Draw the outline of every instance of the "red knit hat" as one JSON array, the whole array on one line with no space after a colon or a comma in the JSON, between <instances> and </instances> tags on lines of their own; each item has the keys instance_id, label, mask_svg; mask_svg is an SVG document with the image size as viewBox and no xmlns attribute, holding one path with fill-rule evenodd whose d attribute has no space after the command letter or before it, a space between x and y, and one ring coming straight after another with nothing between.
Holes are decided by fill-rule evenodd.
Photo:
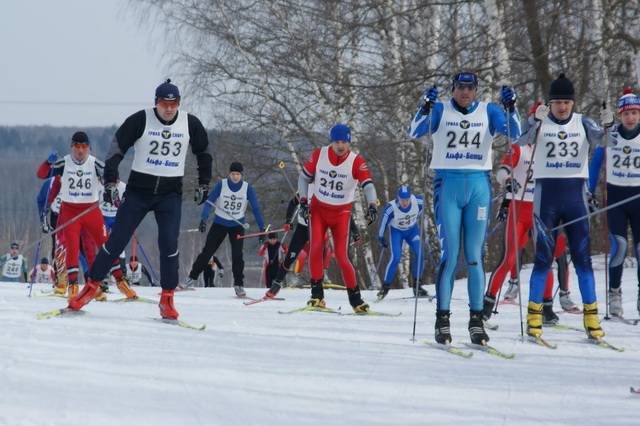
<instances>
[{"instance_id":1,"label":"red knit hat","mask_svg":"<svg viewBox=\"0 0 640 426\"><path fill-rule=\"evenodd\" d=\"M633 93L631 88L627 87L623 89L623 95L619 98L617 103L618 107L618 114L628 110L640 110L640 98Z\"/></svg>"}]
</instances>

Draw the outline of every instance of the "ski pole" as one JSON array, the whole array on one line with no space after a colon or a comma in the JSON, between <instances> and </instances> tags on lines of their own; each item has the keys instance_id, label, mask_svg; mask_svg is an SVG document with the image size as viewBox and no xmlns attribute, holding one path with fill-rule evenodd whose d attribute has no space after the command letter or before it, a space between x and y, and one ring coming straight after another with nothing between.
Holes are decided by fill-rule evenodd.
<instances>
[{"instance_id":1,"label":"ski pole","mask_svg":"<svg viewBox=\"0 0 640 426\"><path fill-rule=\"evenodd\" d=\"M242 235L238 235L235 237L239 240L249 238L257 237L269 234L270 233L288 232L290 228L287 224L281 228L272 230L270 229L266 229L265 231L254 233Z\"/></svg>"},{"instance_id":2,"label":"ski pole","mask_svg":"<svg viewBox=\"0 0 640 426\"><path fill-rule=\"evenodd\" d=\"M379 253L379 258L375 268L375 275L380 283L379 289L382 288L383 284L379 278L378 272L383 259L383 255L385 250L386 250L386 247L383 246Z\"/></svg>"},{"instance_id":3,"label":"ski pole","mask_svg":"<svg viewBox=\"0 0 640 426\"><path fill-rule=\"evenodd\" d=\"M589 218L600 214L610 210L614 208L640 198L640 194L637 194L602 208L593 211L580 217L570 221L557 226L547 231L548 232L552 232L566 227L572 224Z\"/></svg>"},{"instance_id":4,"label":"ski pole","mask_svg":"<svg viewBox=\"0 0 640 426\"><path fill-rule=\"evenodd\" d=\"M34 269L39 256L42 238L37 242L33 261ZM49 182L45 199L45 203L43 212L46 216L47 212L47 205L50 192L52 186L52 182ZM32 295L32 291L35 280L36 274L32 274L34 275L30 277L29 291L28 295L29 299ZM51 176L54 169L50 168L49 173L47 180L51 179Z\"/></svg>"},{"instance_id":5,"label":"ski pole","mask_svg":"<svg viewBox=\"0 0 640 426\"><path fill-rule=\"evenodd\" d=\"M152 266L150 261L144 249L142 244L137 237L133 236L135 237L137 242L137 246L139 247L140 251L146 262L155 282L159 284L159 281L154 269Z\"/></svg>"},{"instance_id":6,"label":"ski pole","mask_svg":"<svg viewBox=\"0 0 640 426\"><path fill-rule=\"evenodd\" d=\"M290 180L284 169L285 167L285 163L284 161L280 161L277 166L279 170L285 179L292 192L293 196L299 201L299 194Z\"/></svg>"}]
</instances>

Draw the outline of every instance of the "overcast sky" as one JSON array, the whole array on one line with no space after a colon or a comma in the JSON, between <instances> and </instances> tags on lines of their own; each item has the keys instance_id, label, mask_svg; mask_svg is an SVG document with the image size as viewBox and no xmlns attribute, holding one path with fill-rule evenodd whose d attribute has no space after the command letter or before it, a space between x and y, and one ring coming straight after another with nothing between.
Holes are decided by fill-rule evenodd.
<instances>
[{"instance_id":1,"label":"overcast sky","mask_svg":"<svg viewBox=\"0 0 640 426\"><path fill-rule=\"evenodd\" d=\"M0 34L2 57L0 64L0 125L61 125L80 126L120 124L126 117L137 110L152 105L155 87L167 76L167 61L163 59L162 39L152 35L148 23L140 27L138 15L130 10L130 3L123 0L3 0L2 4Z\"/></svg>"}]
</instances>

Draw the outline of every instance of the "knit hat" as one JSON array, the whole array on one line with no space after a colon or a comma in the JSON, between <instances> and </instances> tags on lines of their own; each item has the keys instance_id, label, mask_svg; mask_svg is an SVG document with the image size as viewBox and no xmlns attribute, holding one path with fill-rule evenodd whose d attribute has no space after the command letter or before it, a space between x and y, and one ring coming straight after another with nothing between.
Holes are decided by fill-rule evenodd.
<instances>
[{"instance_id":1,"label":"knit hat","mask_svg":"<svg viewBox=\"0 0 640 426\"><path fill-rule=\"evenodd\" d=\"M157 103L159 99L170 101L180 101L180 93L178 88L176 85L172 84L170 79L167 79L164 83L160 84L156 89L155 94L155 102Z\"/></svg>"},{"instance_id":2,"label":"knit hat","mask_svg":"<svg viewBox=\"0 0 640 426\"><path fill-rule=\"evenodd\" d=\"M276 232L270 232L269 234L268 232L267 238L270 239L274 239L278 238L278 236Z\"/></svg>"},{"instance_id":3,"label":"knit hat","mask_svg":"<svg viewBox=\"0 0 640 426\"><path fill-rule=\"evenodd\" d=\"M640 98L633 93L631 88L628 87L623 89L623 95L619 98L617 103L618 109L618 114L628 110L640 110Z\"/></svg>"},{"instance_id":4,"label":"knit hat","mask_svg":"<svg viewBox=\"0 0 640 426\"><path fill-rule=\"evenodd\" d=\"M229 169L230 172L237 172L242 173L243 171L243 167L241 163L239 162L232 162Z\"/></svg>"},{"instance_id":5,"label":"knit hat","mask_svg":"<svg viewBox=\"0 0 640 426\"><path fill-rule=\"evenodd\" d=\"M90 143L89 139L86 133L82 131L78 131L73 134L73 135L71 139L72 144L80 143L89 145Z\"/></svg>"},{"instance_id":6,"label":"knit hat","mask_svg":"<svg viewBox=\"0 0 640 426\"><path fill-rule=\"evenodd\" d=\"M43 257L40 262L42 264L49 264L49 262L48 258L44 257Z\"/></svg>"},{"instance_id":7,"label":"knit hat","mask_svg":"<svg viewBox=\"0 0 640 426\"><path fill-rule=\"evenodd\" d=\"M330 139L332 142L336 141L351 142L351 131L348 126L344 124L338 123L331 128L330 133Z\"/></svg>"},{"instance_id":8,"label":"knit hat","mask_svg":"<svg viewBox=\"0 0 640 426\"><path fill-rule=\"evenodd\" d=\"M574 100L575 96L575 92L574 87L571 81L567 78L566 78L564 73L561 73L556 80L551 83L549 93L549 100Z\"/></svg>"},{"instance_id":9,"label":"knit hat","mask_svg":"<svg viewBox=\"0 0 640 426\"><path fill-rule=\"evenodd\" d=\"M10 246L11 249L19 249L19 245L17 241L16 243L15 241L11 243Z\"/></svg>"},{"instance_id":10,"label":"knit hat","mask_svg":"<svg viewBox=\"0 0 640 426\"><path fill-rule=\"evenodd\" d=\"M471 72L459 72L453 76L452 83L452 90L457 86L469 86L477 89L478 83L478 78L476 74Z\"/></svg>"},{"instance_id":11,"label":"knit hat","mask_svg":"<svg viewBox=\"0 0 640 426\"><path fill-rule=\"evenodd\" d=\"M397 197L400 199L406 199L410 198L411 194L410 188L408 186L404 185L403 185L399 187L397 193Z\"/></svg>"}]
</instances>

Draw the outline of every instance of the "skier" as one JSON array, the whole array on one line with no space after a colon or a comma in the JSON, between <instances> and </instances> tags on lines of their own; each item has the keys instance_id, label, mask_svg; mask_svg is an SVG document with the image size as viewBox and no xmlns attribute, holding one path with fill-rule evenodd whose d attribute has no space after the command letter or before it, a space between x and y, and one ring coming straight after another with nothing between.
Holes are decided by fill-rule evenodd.
<instances>
[{"instance_id":1,"label":"skier","mask_svg":"<svg viewBox=\"0 0 640 426\"><path fill-rule=\"evenodd\" d=\"M238 297L245 297L244 280L243 239L238 239L238 236L244 235L245 213L249 203L261 233L264 229L264 223L257 198L253 187L247 182L243 180L243 165L239 162L231 162L228 177L219 181L209 196L202 210L199 228L200 232L206 232L208 218L212 207L215 207L215 217L207 235L207 239L201 252L194 262L185 284L185 288L194 285L203 270L220 245L228 235L232 253L232 269L234 280L234 290ZM261 243L265 237L260 237Z\"/></svg>"},{"instance_id":2,"label":"skier","mask_svg":"<svg viewBox=\"0 0 640 426\"><path fill-rule=\"evenodd\" d=\"M556 231L552 237L548 231L558 225L586 215L589 210L587 200L588 157L589 145L602 143L604 132L593 120L573 111L574 103L574 88L572 82L561 73L551 84L549 94L550 107L545 105L538 107L535 113L536 124L528 129L516 142L521 146L537 144L534 155L533 178L535 182L534 199L535 239L536 251L534 267L531 275L527 322L527 334L537 339L541 337L543 320L543 295L548 272L552 263ZM589 228L589 221L585 219L569 225L564 228L568 238L572 259L578 278L583 304L583 325L589 339L599 339L605 336L599 322L593 270L591 264ZM606 108L601 111L601 122L605 128L613 124L613 114Z\"/></svg>"},{"instance_id":3,"label":"skier","mask_svg":"<svg viewBox=\"0 0 640 426\"><path fill-rule=\"evenodd\" d=\"M342 274L343 280L346 287L350 303L355 313L367 313L370 306L363 301L356 280L355 270L348 257L349 227L352 206L355 196L356 187L359 182L365 195L368 206L366 215L369 225L376 221L377 215L377 197L367 164L362 156L351 151L351 130L346 124L335 124L330 131L330 145L314 150L299 176L298 187L301 215L309 222L310 246L311 298L306 305L317 308L325 308L323 281L323 252L327 230L330 229L333 239L336 259ZM309 194L309 185L313 181L313 192Z\"/></svg>"},{"instance_id":4,"label":"skier","mask_svg":"<svg viewBox=\"0 0 640 426\"><path fill-rule=\"evenodd\" d=\"M145 266L140 262L136 256L131 256L128 263L126 265L126 275L128 280L131 285L140 285L141 280L143 275L145 276L150 286L156 286L156 283L154 282Z\"/></svg>"},{"instance_id":5,"label":"skier","mask_svg":"<svg viewBox=\"0 0 640 426\"><path fill-rule=\"evenodd\" d=\"M52 203L59 193L62 202L58 219L59 225L67 224L58 240L58 244L62 246L66 254L65 261L68 284L68 294L70 300L77 295L79 288L80 252L82 243L83 253L90 268L99 246L103 244L107 236L103 217L98 205L98 191L103 174L104 164L90 154L90 140L85 132L79 131L74 133L71 139L71 153L53 164L46 161L41 164L36 174L43 180L52 174L55 180L49 193L48 203ZM121 274L114 274L120 291L129 298L137 297ZM97 293L98 298L103 299L102 293Z\"/></svg>"},{"instance_id":6,"label":"skier","mask_svg":"<svg viewBox=\"0 0 640 426\"><path fill-rule=\"evenodd\" d=\"M388 293L394 280L398 265L401 259L403 241L407 242L413 251L414 257L411 279L414 295L421 297L428 297L428 292L417 284L423 273L424 265L422 245L420 239L419 221L424 211L424 198L420 195L416 196L412 194L408 186L403 185L397 189L397 198L389 202L384 210L378 233L378 239L381 246L387 249L388 245L385 236L385 232L388 226L391 244L391 257L385 270L383 284L377 295L378 300L382 300Z\"/></svg>"},{"instance_id":7,"label":"skier","mask_svg":"<svg viewBox=\"0 0 640 426\"><path fill-rule=\"evenodd\" d=\"M30 278L34 283L43 284L49 284L53 285L56 280L56 275L54 270L50 264L48 258L44 257L40 260L40 264L33 268L30 274Z\"/></svg>"},{"instance_id":8,"label":"skier","mask_svg":"<svg viewBox=\"0 0 640 426\"><path fill-rule=\"evenodd\" d=\"M294 272L300 273L306 260L309 249L309 234L308 221L303 217L299 207L299 194L297 194L290 200L287 208L285 222L289 227L292 226L295 213L297 222L295 226L293 234L287 248L285 258L279 267L275 277L272 282L270 289L266 292L265 297L270 298L275 297L281 288L283 284L286 274L290 271L297 259L300 263L300 269ZM353 219L351 217L349 234L352 242L356 245L361 239L360 233ZM326 248L323 254L323 270L327 270L332 253L327 240ZM313 183L308 185L308 192L313 194Z\"/></svg>"},{"instance_id":9,"label":"skier","mask_svg":"<svg viewBox=\"0 0 640 426\"><path fill-rule=\"evenodd\" d=\"M27 271L28 273L27 261L19 251L19 244L13 241L10 245L10 251L0 258L0 270L2 273L1 280L7 282L27 282Z\"/></svg>"},{"instance_id":10,"label":"skier","mask_svg":"<svg viewBox=\"0 0 640 426\"><path fill-rule=\"evenodd\" d=\"M269 233L267 236L267 242L258 250L258 256L264 257L262 272L265 285L267 288L271 288L273 280L274 280L281 265L284 257L284 248L280 241L279 241L277 233Z\"/></svg>"},{"instance_id":11,"label":"skier","mask_svg":"<svg viewBox=\"0 0 640 426\"><path fill-rule=\"evenodd\" d=\"M147 213L153 210L158 226L158 244L160 255L161 281L162 290L159 305L160 313L163 319L177 320L179 315L173 301L175 289L178 283L179 254L178 247L182 200L182 187L188 144L196 157L198 168L198 185L195 192L194 202L203 204L208 194L212 159L208 151L208 138L205 128L197 117L184 111L179 111L180 95L179 88L168 80L156 87L154 108L141 110L128 117L117 130L105 162L104 185L104 201L114 204L119 202L120 196L117 186L119 164L131 146L135 148L132 169L128 180L126 193L118 210L111 234L100 250L89 274L90 278L78 296L69 302L69 310L79 310L90 301L98 290L102 281L111 269L119 270L118 257Z\"/></svg>"},{"instance_id":12,"label":"skier","mask_svg":"<svg viewBox=\"0 0 640 426\"><path fill-rule=\"evenodd\" d=\"M410 137L417 138L429 133L433 136L433 152L430 168L435 170L434 189L434 207L441 245L441 254L436 283L437 307L435 329L436 343L445 344L451 343L450 324L450 303L457 260L459 255L461 238L467 264L470 317L468 327L472 343L483 344L489 341L482 321L483 297L485 282L482 253L489 216L491 193L489 174L492 167L492 141L498 133L516 138L520 135L519 117L515 107L516 93L509 87L502 87L501 102L508 111L508 124L504 112L498 105L476 100L478 80L474 73L460 72L453 77L451 100L445 103L436 102L438 92L436 87L425 90L424 99L410 126ZM433 111L428 112L433 103Z\"/></svg>"},{"instance_id":13,"label":"skier","mask_svg":"<svg viewBox=\"0 0 640 426\"><path fill-rule=\"evenodd\" d=\"M496 296L501 287L508 272L512 273L512 279L505 297L505 301L512 302L516 300L519 292L519 285L515 268L515 258L527 245L533 226L533 200L534 182L531 176L533 147L529 145L523 146L512 145L512 152L504 154L502 165L496 174L496 179L505 191L505 198L498 214L498 220L507 222L504 234L504 257L491 276L484 299L483 317L485 321L490 319L496 302ZM558 276L560 287L560 301L563 309L570 311L576 308L569 295L568 286L568 271L565 249L566 245L564 234L559 234L554 252L554 257L558 263ZM553 274L551 269L547 276L543 304L544 324L556 324L559 320L553 309ZM518 246L515 248L513 226L514 217L516 221L516 230ZM540 103L537 103L531 111L530 124L534 124L533 114Z\"/></svg>"},{"instance_id":14,"label":"skier","mask_svg":"<svg viewBox=\"0 0 640 426\"><path fill-rule=\"evenodd\" d=\"M43 233L50 233L55 230L57 224L57 220L61 203L61 197L58 195L50 205L48 205L48 195L55 180L52 176L46 180L42 184L37 197L37 202ZM51 234L51 254L52 258L55 258L56 241L56 234ZM47 159L48 164L52 164L56 162L58 158L56 153L52 153Z\"/></svg>"},{"instance_id":15,"label":"skier","mask_svg":"<svg viewBox=\"0 0 640 426\"><path fill-rule=\"evenodd\" d=\"M589 190L594 195L603 158L606 154L606 178L607 204L610 205L640 194L640 98L632 93L631 89L626 89L617 104L621 123L610 130L608 137L608 148L597 147L590 166ZM623 317L621 280L624 260L627 252L627 227L631 227L633 239L633 252L637 260L640 258L640 198L606 211L611 249L611 258L609 264L609 312L615 317ZM638 291L637 308L640 314L640 259L637 266Z\"/></svg>"},{"instance_id":16,"label":"skier","mask_svg":"<svg viewBox=\"0 0 640 426\"><path fill-rule=\"evenodd\" d=\"M216 256L214 255L205 268L203 272L205 287L216 287L216 281L222 279L224 275L224 268L222 264Z\"/></svg>"},{"instance_id":17,"label":"skier","mask_svg":"<svg viewBox=\"0 0 640 426\"><path fill-rule=\"evenodd\" d=\"M108 235L111 231L116 218L119 203L115 204L109 203L104 201L104 186L100 183L99 190L99 197L100 209L103 215L105 224ZM124 274L128 277L126 269L126 254L124 250L120 253L119 260L120 267ZM126 183L118 179L117 186L118 194L124 194L126 190ZM105 285L103 285L101 289L105 290ZM131 281L129 281L130 285Z\"/></svg>"}]
</instances>

